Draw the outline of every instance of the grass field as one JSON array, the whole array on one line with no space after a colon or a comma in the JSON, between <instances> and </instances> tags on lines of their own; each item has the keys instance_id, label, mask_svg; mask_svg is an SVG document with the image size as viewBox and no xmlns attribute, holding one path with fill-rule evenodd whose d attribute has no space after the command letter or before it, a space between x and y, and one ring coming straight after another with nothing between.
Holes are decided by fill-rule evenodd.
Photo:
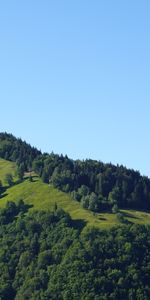
<instances>
[{"instance_id":1,"label":"grass field","mask_svg":"<svg viewBox=\"0 0 150 300\"><path fill-rule=\"evenodd\" d=\"M6 174L9 173L10 173L14 176L16 168L16 164L12 162L10 162L0 158L0 180L1 180L3 184L5 184L4 179Z\"/></svg>"},{"instance_id":2,"label":"grass field","mask_svg":"<svg viewBox=\"0 0 150 300\"><path fill-rule=\"evenodd\" d=\"M33 205L32 206L31 210L35 209L38 210L52 210L57 202L57 206L62 208L71 215L72 219L76 220L81 219L85 221L88 226L95 226L101 228L108 228L119 224L115 214L106 213L94 214L90 211L83 209L80 204L72 199L69 194L64 193L47 184L44 184L38 177L34 176L33 178L33 182L30 182L28 178L27 178L21 183L15 185L11 187L6 190L3 196L0 200L0 208L4 207L7 201L13 201L15 202L22 198L27 204ZM145 212L129 210L123 210L124 215L129 221L133 223L146 224L150 224L150 214ZM6 173L10 173L14 174L15 170L15 164L4 160L0 159L0 178L3 182Z\"/></svg>"}]
</instances>

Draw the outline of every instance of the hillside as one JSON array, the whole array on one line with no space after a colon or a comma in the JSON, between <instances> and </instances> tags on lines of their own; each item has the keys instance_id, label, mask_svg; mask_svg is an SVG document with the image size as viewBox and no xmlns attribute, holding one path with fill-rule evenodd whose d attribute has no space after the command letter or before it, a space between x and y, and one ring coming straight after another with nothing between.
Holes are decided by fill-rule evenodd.
<instances>
[{"instance_id":1,"label":"hillside","mask_svg":"<svg viewBox=\"0 0 150 300\"><path fill-rule=\"evenodd\" d=\"M26 213L28 208L21 200L16 206L13 202L8 203L5 209L0 210L0 299L3 300L103 300L150 300L150 289L149 285L150 279L150 231L148 226L127 225L106 230L101 230L94 228L89 228L85 231L80 227L61 209L56 209L52 212L34 211Z\"/></svg>"},{"instance_id":2,"label":"hillside","mask_svg":"<svg viewBox=\"0 0 150 300\"><path fill-rule=\"evenodd\" d=\"M0 157L16 163L20 176L20 180L25 172L33 171L41 178L44 183L50 184L61 191L66 193L72 197L77 203L80 203L83 208L91 211L96 214L103 212L108 213L120 210L124 210L128 209L133 210L150 211L150 179L145 176L141 176L140 172L122 166L103 163L104 162L89 159L83 160L73 160L65 156L52 153L50 154L46 153L42 153L35 148L20 139L15 138L13 135L5 133L0 133Z\"/></svg>"},{"instance_id":3,"label":"hillside","mask_svg":"<svg viewBox=\"0 0 150 300\"><path fill-rule=\"evenodd\" d=\"M2 137L10 138L8 143L6 138L0 145L0 150L6 159L0 158L0 275L0 300L7 300L119 300L150 300L150 290L149 286L150 278L150 215L149 211L130 209L134 207L149 207L149 179L143 177L137 172L118 167L107 165L94 161L72 161L66 157L53 154L38 154L37 150L22 141L17 141L7 134ZM19 160L14 156L21 151ZM131 207L123 210L122 206L127 207L127 203ZM25 149L30 152L30 159L26 153ZM124 198L128 193L128 201ZM119 193L124 191L123 196Z\"/></svg>"},{"instance_id":4,"label":"hillside","mask_svg":"<svg viewBox=\"0 0 150 300\"><path fill-rule=\"evenodd\" d=\"M63 209L75 220L80 220L84 221L87 225L94 226L101 228L107 228L119 224L116 214L108 213L94 213L82 207L80 202L74 201L69 194L62 192L50 185L43 183L41 179L37 176L33 176L33 182L31 182L27 176L22 182L15 185L6 189L0 200L0 208L4 207L8 201L12 201L16 202L22 198L27 204L32 205L31 210L53 210L56 203L58 207ZM122 210L123 214L124 214L126 219L133 223L146 224L150 224L150 215L149 213L133 210ZM0 159L0 178L4 179L5 175L8 173L14 174L15 170L15 163Z\"/></svg>"}]
</instances>

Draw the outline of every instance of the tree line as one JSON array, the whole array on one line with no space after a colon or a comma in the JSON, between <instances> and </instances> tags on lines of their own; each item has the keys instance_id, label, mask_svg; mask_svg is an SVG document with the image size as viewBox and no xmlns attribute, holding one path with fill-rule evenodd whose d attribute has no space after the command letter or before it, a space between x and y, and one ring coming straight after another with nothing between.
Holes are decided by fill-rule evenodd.
<instances>
[{"instance_id":1,"label":"tree line","mask_svg":"<svg viewBox=\"0 0 150 300\"><path fill-rule=\"evenodd\" d=\"M35 147L31 147L31 145L26 143L26 142L21 140L21 138L18 138L18 139L11 134L5 133L0 133L0 157L17 163L18 167L19 166L21 165L25 172L31 169L33 160L39 155L41 154L41 151L37 150Z\"/></svg>"},{"instance_id":2,"label":"tree line","mask_svg":"<svg viewBox=\"0 0 150 300\"><path fill-rule=\"evenodd\" d=\"M150 210L150 178L143 176L142 177L138 171L131 170L119 165L115 166L111 163L105 164L99 161L91 160L87 160L83 161L79 160L74 161L65 156L51 153L50 155L44 154L36 158L33 163L33 168L39 175L45 183L53 184L57 188L63 191L71 194L75 201L81 202L82 206L93 211L98 212L106 210L111 210L115 208L122 208L141 209Z\"/></svg>"}]
</instances>

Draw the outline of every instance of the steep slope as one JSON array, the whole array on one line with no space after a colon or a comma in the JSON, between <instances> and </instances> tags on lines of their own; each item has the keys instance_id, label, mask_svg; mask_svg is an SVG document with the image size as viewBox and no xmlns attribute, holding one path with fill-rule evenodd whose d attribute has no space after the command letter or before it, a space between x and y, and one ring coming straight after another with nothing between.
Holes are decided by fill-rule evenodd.
<instances>
[{"instance_id":1,"label":"steep slope","mask_svg":"<svg viewBox=\"0 0 150 300\"><path fill-rule=\"evenodd\" d=\"M68 215L63 210L57 209L52 212L36 211L26 214L27 208L21 200L17 206L11 202L7 204L6 208L0 211L0 300L50 300L108 300L150 300L150 288L149 284L150 280L150 226L129 225L112 228L108 230L100 230L96 228L89 228L86 230L82 230L82 226L77 226L78 222L73 222Z\"/></svg>"},{"instance_id":2,"label":"steep slope","mask_svg":"<svg viewBox=\"0 0 150 300\"><path fill-rule=\"evenodd\" d=\"M101 227L99 228L111 227L115 225L119 224L119 222L116 215L111 213L94 213L90 211L83 208L79 202L72 199L70 195L60 191L52 186L44 183L41 180L38 176L34 176L32 183L27 176L23 182L6 189L0 200L0 208L4 207L8 201L12 201L16 202L22 198L27 204L31 205L31 210L53 210L56 204L58 207L62 208L69 213L73 220L80 220L84 221L87 225ZM125 216L130 222L142 224L145 223L150 223L150 214L144 212L127 210L122 210ZM14 163L0 159L0 178L4 179L6 173L10 173L14 174L15 170L15 163Z\"/></svg>"},{"instance_id":3,"label":"steep slope","mask_svg":"<svg viewBox=\"0 0 150 300\"><path fill-rule=\"evenodd\" d=\"M43 153L20 139L18 139L11 134L5 133L0 133L0 157L16 163L20 174L33 170L39 175L43 182L48 184L51 183L56 188L65 193L71 194L73 199L81 203L83 208L91 211L95 213L116 211L122 209L146 210L150 212L150 178L143 176L139 172L120 165L107 164L100 161L88 159L82 160L73 160L65 156L52 153L51 154Z\"/></svg>"},{"instance_id":4,"label":"steep slope","mask_svg":"<svg viewBox=\"0 0 150 300\"><path fill-rule=\"evenodd\" d=\"M0 207L4 207L8 201L12 201L16 202L21 199L26 203L32 206L31 209L38 210L53 210L56 203L58 207L65 209L65 211L69 213L71 217L75 220L80 219L86 222L91 225L96 226L112 226L119 222L117 222L115 215L111 214L98 214L96 215L89 211L82 208L79 202L73 200L69 195L62 192L53 187L43 183L39 178L35 177L33 182L31 182L27 179L23 182L7 189L2 199L0 199Z\"/></svg>"}]
</instances>

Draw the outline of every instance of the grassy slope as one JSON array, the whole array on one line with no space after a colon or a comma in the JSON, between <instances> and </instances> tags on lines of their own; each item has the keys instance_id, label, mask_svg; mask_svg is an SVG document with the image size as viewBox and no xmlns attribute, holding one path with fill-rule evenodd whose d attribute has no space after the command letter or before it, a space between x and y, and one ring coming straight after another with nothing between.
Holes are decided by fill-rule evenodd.
<instances>
[{"instance_id":1,"label":"grassy slope","mask_svg":"<svg viewBox=\"0 0 150 300\"><path fill-rule=\"evenodd\" d=\"M79 203L71 199L70 195L57 190L53 187L43 183L38 177L34 177L34 181L32 183L27 179L23 182L12 187L7 189L4 197L0 199L0 207L4 207L7 201L16 201L22 199L27 203L34 206L30 209L45 210L49 209L52 210L56 202L59 208L60 207L70 214L73 219L81 219L86 221L88 225L96 226L104 228L104 227L108 227L119 224L114 214L103 213L94 215L93 213L87 210L83 209ZM150 214L144 212L134 211L122 211L129 216L126 217L132 222L137 223L150 223ZM15 168L15 164L4 160L0 160L0 178L4 179L5 174L10 172L14 174Z\"/></svg>"},{"instance_id":2,"label":"grassy slope","mask_svg":"<svg viewBox=\"0 0 150 300\"><path fill-rule=\"evenodd\" d=\"M0 181L1 179L3 184L4 184L4 180L5 176L7 173L11 173L13 176L15 173L16 166L15 163L11 162L5 160L0 158Z\"/></svg>"}]
</instances>

